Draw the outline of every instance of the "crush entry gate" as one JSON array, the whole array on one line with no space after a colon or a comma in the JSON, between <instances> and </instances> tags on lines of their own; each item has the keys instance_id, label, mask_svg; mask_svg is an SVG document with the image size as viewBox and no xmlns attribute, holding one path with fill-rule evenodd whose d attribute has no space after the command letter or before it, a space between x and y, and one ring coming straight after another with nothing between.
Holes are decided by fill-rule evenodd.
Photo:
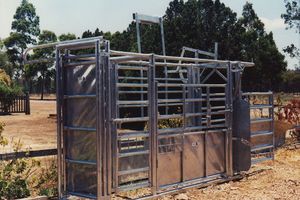
<instances>
[{"instance_id":1,"label":"crush entry gate","mask_svg":"<svg viewBox=\"0 0 300 200\"><path fill-rule=\"evenodd\" d=\"M110 50L109 42L99 37L56 44L58 134L58 166L59 198L66 198L70 195L96 199L105 199L124 191L145 188L146 199L178 190L203 184L228 180L243 170L234 167L235 156L242 157L243 153L233 154L241 149L235 143L243 143L241 132L250 132L250 130L235 131L233 136L233 125L238 124L239 120L233 121L233 115L240 111L234 108L234 102L242 101L242 95L240 85L240 70L235 69L254 65L253 63L181 57L166 56L116 51ZM171 70L171 74L165 73L164 69ZM244 122L250 126L250 121ZM250 158L244 162L251 162Z\"/></svg>"}]
</instances>

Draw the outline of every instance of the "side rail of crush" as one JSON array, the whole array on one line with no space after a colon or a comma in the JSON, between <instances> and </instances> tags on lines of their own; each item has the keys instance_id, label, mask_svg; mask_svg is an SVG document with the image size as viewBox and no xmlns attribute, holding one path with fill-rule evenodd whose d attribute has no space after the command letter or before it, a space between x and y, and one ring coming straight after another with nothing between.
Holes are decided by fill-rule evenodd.
<instances>
[{"instance_id":1,"label":"side rail of crush","mask_svg":"<svg viewBox=\"0 0 300 200\"><path fill-rule=\"evenodd\" d=\"M275 139L274 130L274 109L273 96L273 92L253 92L249 93L243 93L243 97L248 101L250 105L251 131L251 156L252 158L251 163L254 164L267 160L273 160L274 158Z\"/></svg>"}]
</instances>

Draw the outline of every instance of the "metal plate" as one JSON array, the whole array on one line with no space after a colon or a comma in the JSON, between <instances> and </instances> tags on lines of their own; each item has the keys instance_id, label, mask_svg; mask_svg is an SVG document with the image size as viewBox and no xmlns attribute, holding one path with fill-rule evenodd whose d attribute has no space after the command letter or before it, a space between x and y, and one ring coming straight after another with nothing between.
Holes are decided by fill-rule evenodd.
<instances>
[{"instance_id":1,"label":"metal plate","mask_svg":"<svg viewBox=\"0 0 300 200\"><path fill-rule=\"evenodd\" d=\"M170 152L166 153L158 154L158 160L157 181L159 186L167 185L168 184L177 183L181 181L181 152Z\"/></svg>"},{"instance_id":2,"label":"metal plate","mask_svg":"<svg viewBox=\"0 0 300 200\"><path fill-rule=\"evenodd\" d=\"M68 126L79 127L91 128L95 128L96 126L96 108L95 110L96 104L96 99L94 98L88 98L84 99L70 99L66 100L66 121Z\"/></svg>"},{"instance_id":3,"label":"metal plate","mask_svg":"<svg viewBox=\"0 0 300 200\"><path fill-rule=\"evenodd\" d=\"M145 155L137 155L128 157L124 157L119 159L119 169L120 171L134 169L143 168L149 166L149 155L147 154L143 154Z\"/></svg>"},{"instance_id":4,"label":"metal plate","mask_svg":"<svg viewBox=\"0 0 300 200\"><path fill-rule=\"evenodd\" d=\"M242 140L249 141L250 141L250 109L249 104L247 101L243 100L237 100L234 102L233 123L233 137L236 138L233 142L233 168L235 172L245 171L249 170L251 166L251 147L248 145L242 142Z\"/></svg>"},{"instance_id":5,"label":"metal plate","mask_svg":"<svg viewBox=\"0 0 300 200\"><path fill-rule=\"evenodd\" d=\"M67 158L75 160L89 161L93 161L96 162L96 132L76 131L72 131L68 130L66 134L66 147L67 151L66 154Z\"/></svg>"},{"instance_id":6,"label":"metal plate","mask_svg":"<svg viewBox=\"0 0 300 200\"><path fill-rule=\"evenodd\" d=\"M67 80L65 84L65 94L95 94L96 92L96 82L95 65L79 65L81 66L71 67L65 67L65 72L66 80Z\"/></svg>"},{"instance_id":7,"label":"metal plate","mask_svg":"<svg viewBox=\"0 0 300 200\"><path fill-rule=\"evenodd\" d=\"M212 175L220 173L223 173L225 170L225 136L224 132L216 132L214 133L207 133L206 147L207 155L207 176Z\"/></svg>"},{"instance_id":8,"label":"metal plate","mask_svg":"<svg viewBox=\"0 0 300 200\"><path fill-rule=\"evenodd\" d=\"M96 177L97 179L96 169L96 165L90 165L74 164L68 163L67 166L67 191L72 192L95 195L97 194L97 182Z\"/></svg>"},{"instance_id":9,"label":"metal plate","mask_svg":"<svg viewBox=\"0 0 300 200\"><path fill-rule=\"evenodd\" d=\"M157 171L158 175L158 184L159 186L176 183L180 182L182 179L182 149L183 141L181 136L173 136L175 137L171 137L163 138L158 140L158 157L157 155L158 163L158 167Z\"/></svg>"},{"instance_id":10,"label":"metal plate","mask_svg":"<svg viewBox=\"0 0 300 200\"><path fill-rule=\"evenodd\" d=\"M185 136L184 144L184 148L183 161L184 162L183 173L184 180L189 180L202 177L205 176L205 158L204 139L204 135L202 134L199 134L195 135Z\"/></svg>"}]
</instances>

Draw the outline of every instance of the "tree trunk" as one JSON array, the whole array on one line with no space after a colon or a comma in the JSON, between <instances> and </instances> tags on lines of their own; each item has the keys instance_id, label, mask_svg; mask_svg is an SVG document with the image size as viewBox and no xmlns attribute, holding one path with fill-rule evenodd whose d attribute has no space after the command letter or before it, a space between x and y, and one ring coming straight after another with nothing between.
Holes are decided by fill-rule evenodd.
<instances>
[{"instance_id":1,"label":"tree trunk","mask_svg":"<svg viewBox=\"0 0 300 200\"><path fill-rule=\"evenodd\" d=\"M42 75L41 91L41 100L45 99L44 98L44 83L45 85L44 81L45 83L44 78L44 72Z\"/></svg>"}]
</instances>

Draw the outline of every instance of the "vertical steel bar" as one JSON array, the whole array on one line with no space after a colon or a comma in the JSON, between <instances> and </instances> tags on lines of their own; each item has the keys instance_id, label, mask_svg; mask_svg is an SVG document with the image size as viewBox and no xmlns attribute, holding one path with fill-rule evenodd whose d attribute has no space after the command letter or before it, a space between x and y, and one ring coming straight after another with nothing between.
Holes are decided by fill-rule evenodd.
<instances>
[{"instance_id":1,"label":"vertical steel bar","mask_svg":"<svg viewBox=\"0 0 300 200\"><path fill-rule=\"evenodd\" d=\"M108 97L107 104L107 115L108 115L106 120L107 126L107 143L106 141L107 147L107 178L108 176L107 185L107 192L108 196L110 196L112 191L112 145L112 115L113 99L112 101L113 92L112 87L114 79L113 80L111 65L109 58L110 44L108 40L106 43L105 49L106 57L106 69L107 73L106 77L108 78L107 85L107 93L109 94L105 95Z\"/></svg>"},{"instance_id":2,"label":"vertical steel bar","mask_svg":"<svg viewBox=\"0 0 300 200\"><path fill-rule=\"evenodd\" d=\"M214 53L214 59L217 60L218 58L218 44L219 43L215 42Z\"/></svg>"},{"instance_id":3,"label":"vertical steel bar","mask_svg":"<svg viewBox=\"0 0 300 200\"><path fill-rule=\"evenodd\" d=\"M118 173L117 175L118 167L118 155L117 151L118 145L118 140L117 127L115 123L111 122L112 124L112 148L113 148L112 152L113 166L112 165L113 171L113 187L116 191L116 189L118 186ZM112 64L111 74L112 78L111 82L112 98L111 97L112 105L112 119L118 118L117 117L117 98L118 94L116 86L117 80L116 72L117 68L115 63Z\"/></svg>"},{"instance_id":4,"label":"vertical steel bar","mask_svg":"<svg viewBox=\"0 0 300 200\"><path fill-rule=\"evenodd\" d=\"M60 84L61 68L60 51L56 49L56 98L57 126L57 150L58 152L57 157L58 185L58 198L61 199L63 198L62 189L62 168L61 166L62 162L61 135L61 108L60 93L61 87L60 89L61 82Z\"/></svg>"},{"instance_id":5,"label":"vertical steel bar","mask_svg":"<svg viewBox=\"0 0 300 200\"><path fill-rule=\"evenodd\" d=\"M181 172L182 178L181 176L181 181L185 181L185 176L184 172L185 164L184 158L185 152L185 140L184 131L182 131L181 136L182 144L181 161ZM183 130L185 130L187 125L185 124L187 124L186 115L186 86L184 85L183 84L182 89L183 107L182 109L183 113Z\"/></svg>"},{"instance_id":6,"label":"vertical steel bar","mask_svg":"<svg viewBox=\"0 0 300 200\"><path fill-rule=\"evenodd\" d=\"M108 164L108 150L110 146L108 143L109 143L108 136L109 134L108 129L108 125L107 121L108 117L108 109L109 105L108 98L109 97L108 88L109 84L108 83L108 68L107 47L107 42L105 42L104 45L104 50L100 51L100 69L102 70L102 74L101 78L102 86L101 90L102 90L101 94L102 100L101 108L103 115L103 119L101 123L103 123L103 127L101 131L102 133L102 144L101 142L102 148L102 159L103 157L102 164L102 171L103 191L103 196L107 198L108 188L108 168L107 170ZM100 50L100 44L99 42L99 47L98 47Z\"/></svg>"},{"instance_id":7,"label":"vertical steel bar","mask_svg":"<svg viewBox=\"0 0 300 200\"><path fill-rule=\"evenodd\" d=\"M68 56L70 52L69 50L65 50L64 53L65 54L62 58L61 63L62 61L61 76L61 87L60 85L61 91L61 105L62 125L64 126L67 121L67 111L63 97L65 93L66 83L67 85L66 74L66 69L64 66L65 62L69 62L69 60L67 60L66 61L65 56ZM67 153L66 144L66 136L69 132L69 130L62 130L62 151L63 159L62 168L64 176L63 177L63 192L66 193L67 187L67 169L65 159L66 161L66 151Z\"/></svg>"},{"instance_id":8,"label":"vertical steel bar","mask_svg":"<svg viewBox=\"0 0 300 200\"><path fill-rule=\"evenodd\" d=\"M137 42L138 52L141 53L142 51L141 47L141 43L140 28L140 21L138 17L138 16L137 12L135 15L136 25L137 40Z\"/></svg>"},{"instance_id":9,"label":"vertical steel bar","mask_svg":"<svg viewBox=\"0 0 300 200\"><path fill-rule=\"evenodd\" d=\"M102 115L103 113L101 107L103 102L102 101L102 88L103 86L101 82L102 82L102 75L103 71L100 67L100 59L101 61L100 52L99 42L98 40L95 44L96 68L96 100L97 118L96 137L97 165L97 199L100 200L102 195L102 169L101 171L102 165L101 161L102 155L102 138L101 136L103 128L102 129L103 123L102 125L103 119Z\"/></svg>"},{"instance_id":10,"label":"vertical steel bar","mask_svg":"<svg viewBox=\"0 0 300 200\"><path fill-rule=\"evenodd\" d=\"M159 18L160 24L161 37L162 47L162 52L165 57L166 54L165 39L164 34L164 29L163 18L161 17Z\"/></svg>"},{"instance_id":11,"label":"vertical steel bar","mask_svg":"<svg viewBox=\"0 0 300 200\"><path fill-rule=\"evenodd\" d=\"M155 58L153 54L150 58L149 62L148 79L148 89L149 87L148 96L149 105L148 108L149 122L150 131L149 129L150 137L151 150L150 159L151 159L150 164L151 174L150 172L152 190L152 194L156 195L157 191L157 122L157 114L158 110L157 105L157 84L155 81Z\"/></svg>"},{"instance_id":12,"label":"vertical steel bar","mask_svg":"<svg viewBox=\"0 0 300 200\"><path fill-rule=\"evenodd\" d=\"M207 128L210 128L211 126L211 110L210 95L210 87L206 87L206 99L207 107L206 105L207 109L206 118L207 122L206 125L207 123Z\"/></svg>"},{"instance_id":13,"label":"vertical steel bar","mask_svg":"<svg viewBox=\"0 0 300 200\"><path fill-rule=\"evenodd\" d=\"M117 133L119 128L121 128L120 125L121 124L114 124L115 126L115 131L116 135L115 146L116 159L115 168L115 191L118 192L119 180L119 154L118 137L118 133ZM114 72L115 74L115 82L116 80L115 87L115 95L116 99L115 103L116 107L116 118L120 118L120 106L116 103L118 102L120 98L119 93L119 87L118 89L117 84L119 81L119 77L118 79L119 74L118 69L118 64L115 64Z\"/></svg>"},{"instance_id":14,"label":"vertical steel bar","mask_svg":"<svg viewBox=\"0 0 300 200\"><path fill-rule=\"evenodd\" d=\"M140 28L140 21L138 17L138 16L137 12L135 15L136 23L137 40L137 44L139 54L140 53L142 53L141 43ZM140 70L140 76L141 78L140 83L143 84L144 82L143 80L144 74L143 70ZM143 87L140 88L141 93L140 97L142 102L144 100ZM144 117L144 107L141 107L141 117Z\"/></svg>"},{"instance_id":15,"label":"vertical steel bar","mask_svg":"<svg viewBox=\"0 0 300 200\"><path fill-rule=\"evenodd\" d=\"M271 122L271 126L273 135L273 139L272 137L273 140L272 143L273 141L273 145L272 158L274 162L275 156L275 134L274 130L275 132L274 121L274 94L272 93L269 97L269 104L272 106L270 110L268 110L272 112L270 112L272 121Z\"/></svg>"},{"instance_id":16,"label":"vertical steel bar","mask_svg":"<svg viewBox=\"0 0 300 200\"><path fill-rule=\"evenodd\" d=\"M164 33L164 29L163 18L161 18L163 17L159 18L160 26L161 39L162 45L162 52L165 57L166 53L165 40ZM167 86L168 80L167 81L168 76L168 68L166 65L164 68L165 83ZM165 113L167 116L169 108L168 106L168 103L166 102L165 112L167 113ZM168 89L166 85L165 90L165 99L168 99L168 95L167 91ZM164 62L166 62L166 59L164 59Z\"/></svg>"},{"instance_id":17,"label":"vertical steel bar","mask_svg":"<svg viewBox=\"0 0 300 200\"><path fill-rule=\"evenodd\" d=\"M226 96L226 109L229 110L230 110L228 114L227 112L227 120L226 118L227 124L227 131L225 139L226 143L225 145L226 147L226 172L227 176L231 176L233 175L233 171L232 152L232 127L233 107L233 90L232 85L233 87L232 78L232 71L231 73L232 66L231 62L228 62L227 73L227 77Z\"/></svg>"},{"instance_id":18,"label":"vertical steel bar","mask_svg":"<svg viewBox=\"0 0 300 200\"><path fill-rule=\"evenodd\" d=\"M208 176L207 163L208 159L207 148L207 141L208 135L207 137L208 132L209 131L205 130L204 137L204 177L207 177Z\"/></svg>"}]
</instances>

